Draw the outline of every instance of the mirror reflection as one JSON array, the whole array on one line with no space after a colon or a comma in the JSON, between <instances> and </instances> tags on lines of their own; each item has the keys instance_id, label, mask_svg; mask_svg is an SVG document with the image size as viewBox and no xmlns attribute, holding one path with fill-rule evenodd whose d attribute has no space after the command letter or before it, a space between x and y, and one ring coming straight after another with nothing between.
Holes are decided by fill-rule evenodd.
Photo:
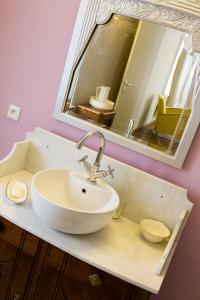
<instances>
[{"instance_id":1,"label":"mirror reflection","mask_svg":"<svg viewBox=\"0 0 200 300\"><path fill-rule=\"evenodd\" d=\"M193 94L197 67L199 57L192 52L188 45L189 36L182 32L153 23L114 14L106 24L97 25L88 43L74 69L64 108L64 112L86 120L128 138L144 144L160 151L166 151L172 155L174 155L192 113L195 98Z\"/></svg>"}]
</instances>

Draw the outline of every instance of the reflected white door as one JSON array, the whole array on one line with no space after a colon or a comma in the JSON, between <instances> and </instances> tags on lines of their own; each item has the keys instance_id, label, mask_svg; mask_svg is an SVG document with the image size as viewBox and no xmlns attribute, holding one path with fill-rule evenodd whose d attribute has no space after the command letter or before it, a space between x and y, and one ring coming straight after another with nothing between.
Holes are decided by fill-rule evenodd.
<instances>
[{"instance_id":1,"label":"reflected white door","mask_svg":"<svg viewBox=\"0 0 200 300\"><path fill-rule=\"evenodd\" d=\"M112 125L112 130L126 134L130 120L134 119L134 128L140 127L142 125L151 121L154 114L157 103L157 96L163 93L178 51L183 34L175 30L152 23L140 21L138 27L122 82L115 107L116 111L116 116Z\"/></svg>"}]
</instances>

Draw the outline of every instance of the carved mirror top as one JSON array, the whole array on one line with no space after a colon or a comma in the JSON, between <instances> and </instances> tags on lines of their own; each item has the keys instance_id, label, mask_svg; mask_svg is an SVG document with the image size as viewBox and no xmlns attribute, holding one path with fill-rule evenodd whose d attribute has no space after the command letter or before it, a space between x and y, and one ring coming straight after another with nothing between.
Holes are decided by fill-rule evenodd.
<instances>
[{"instance_id":1,"label":"carved mirror top","mask_svg":"<svg viewBox=\"0 0 200 300\"><path fill-rule=\"evenodd\" d=\"M193 44L194 50L200 52L200 17L199 19L200 11L200 1L186 1L178 0L180 1L165 0L159 1L161 0L117 0L113 1L107 0L100 0L100 4L98 13L96 21L100 24L105 23L110 17L112 13L116 13L138 18L145 20L152 21L175 29L184 31L185 32L192 33L193 37Z\"/></svg>"},{"instance_id":2,"label":"carved mirror top","mask_svg":"<svg viewBox=\"0 0 200 300\"><path fill-rule=\"evenodd\" d=\"M170 7L176 8L179 10L196 15L199 15L200 13L200 4L199 0L191 0L193 1L187 0L145 0L146 2L150 2L159 5L164 5Z\"/></svg>"}]
</instances>

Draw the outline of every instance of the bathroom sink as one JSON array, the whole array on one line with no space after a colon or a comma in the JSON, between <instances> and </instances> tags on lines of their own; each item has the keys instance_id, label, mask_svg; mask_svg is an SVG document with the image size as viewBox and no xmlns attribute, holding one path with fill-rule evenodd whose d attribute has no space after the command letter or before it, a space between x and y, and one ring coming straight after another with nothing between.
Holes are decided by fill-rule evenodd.
<instances>
[{"instance_id":1,"label":"bathroom sink","mask_svg":"<svg viewBox=\"0 0 200 300\"><path fill-rule=\"evenodd\" d=\"M96 184L88 183L86 175L66 169L45 169L35 174L32 180L31 189L31 195L33 208L38 217L51 227L60 231L76 234L85 234L97 231L106 225L111 219L114 212L119 204L119 198L115 190L102 180L98 180Z\"/></svg>"}]
</instances>

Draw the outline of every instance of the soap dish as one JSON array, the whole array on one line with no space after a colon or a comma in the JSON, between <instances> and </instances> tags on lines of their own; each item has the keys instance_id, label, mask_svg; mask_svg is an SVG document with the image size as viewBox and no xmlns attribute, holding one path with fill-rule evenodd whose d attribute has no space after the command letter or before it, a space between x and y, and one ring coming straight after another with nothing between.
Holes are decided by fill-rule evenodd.
<instances>
[{"instance_id":1,"label":"soap dish","mask_svg":"<svg viewBox=\"0 0 200 300\"><path fill-rule=\"evenodd\" d=\"M142 233L145 239L153 243L158 243L162 241L170 236L170 232L168 228L161 222L151 219L144 219L140 222L141 230L142 228Z\"/></svg>"},{"instance_id":2,"label":"soap dish","mask_svg":"<svg viewBox=\"0 0 200 300\"><path fill-rule=\"evenodd\" d=\"M27 199L28 195L28 189L27 184L20 180L12 180L8 182L6 189L6 199L12 202L13 203L18 204L23 202Z\"/></svg>"}]
</instances>

